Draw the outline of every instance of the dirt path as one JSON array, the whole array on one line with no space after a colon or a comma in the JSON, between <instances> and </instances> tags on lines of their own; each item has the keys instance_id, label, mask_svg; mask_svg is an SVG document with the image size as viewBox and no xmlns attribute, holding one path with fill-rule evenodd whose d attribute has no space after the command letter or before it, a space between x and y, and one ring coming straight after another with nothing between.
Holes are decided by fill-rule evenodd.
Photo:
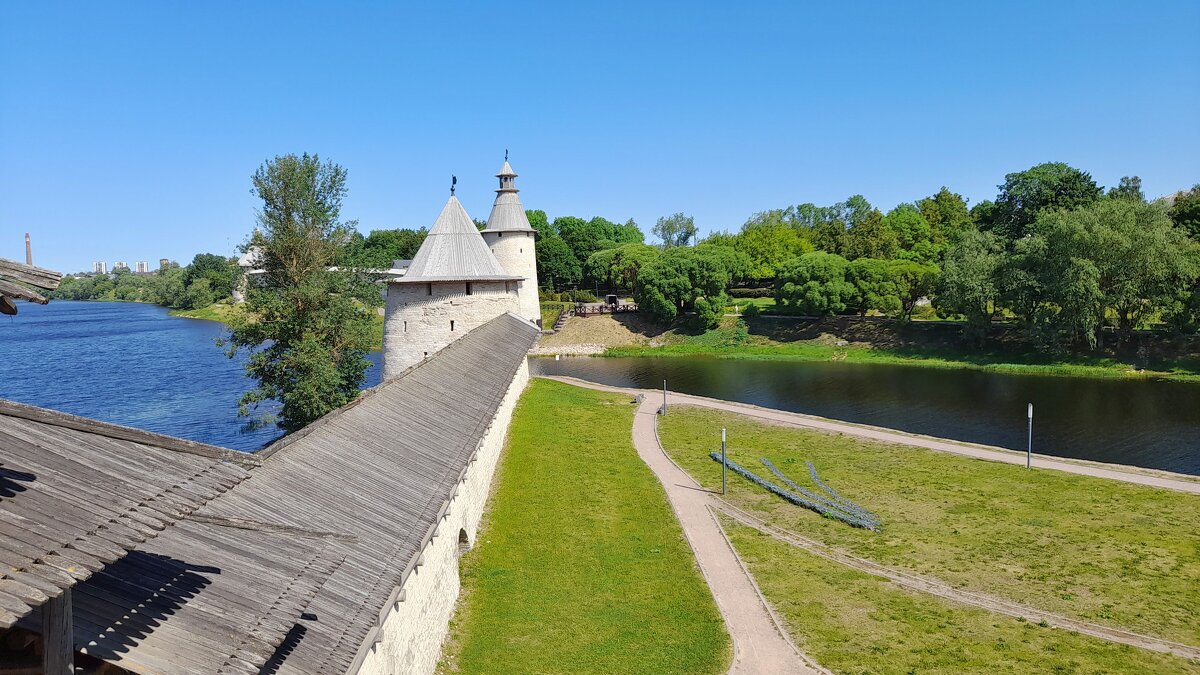
<instances>
[{"instance_id":1,"label":"dirt path","mask_svg":"<svg viewBox=\"0 0 1200 675\"><path fill-rule=\"evenodd\" d=\"M1025 453L995 447L924 436L864 425L842 422L796 413L691 395L668 392L668 405L691 405L738 413L778 424L810 428L927 449L997 462L1025 465ZM1191 493L1200 495L1200 478L1168 472L1035 454L1032 463L1034 468L1055 470ZM557 380L581 386L631 394L642 393L661 402L662 392L607 386L567 377L551 377Z\"/></svg>"},{"instance_id":2,"label":"dirt path","mask_svg":"<svg viewBox=\"0 0 1200 675\"><path fill-rule=\"evenodd\" d=\"M656 426L657 406L651 399L645 399L636 412L632 433L634 444L641 459L648 465L665 489L670 503L694 552L697 562L723 616L734 645L734 659L730 672L741 674L827 673L800 653L782 629L774 613L759 591L753 579L727 539L711 509L714 501L710 492L703 489L667 457L658 441Z\"/></svg>"},{"instance_id":3,"label":"dirt path","mask_svg":"<svg viewBox=\"0 0 1200 675\"><path fill-rule=\"evenodd\" d=\"M701 503L711 519L713 509L776 539L831 561L888 579L901 587L938 596L951 601L1065 629L1114 642L1200 660L1200 648L1067 617L992 596L962 590L939 580L888 567L846 553L788 530L768 524L704 489L668 456L657 435L657 411L661 405L661 392L612 387L569 378L550 378L589 388L646 395L634 423L634 441L639 453L667 489L677 515L683 523L683 511L676 503L676 494L687 502L684 507L695 518ZM689 404L736 412L772 420L777 423L816 428L1000 461L1010 461L1013 457L1006 451L970 446L834 422L780 411L698 397L668 393L668 404ZM1051 460L1039 460L1036 466L1200 493L1200 483L1166 477ZM777 630L779 623L715 519L712 519L729 554L748 578L751 588L729 586L723 593L751 594L766 607ZM726 610L712 576L706 569L705 575L724 614ZM730 567L720 568L720 578L735 576ZM756 672L752 670L739 670L736 656L733 672ZM685 522L684 528L690 540L694 536ZM727 613L731 635L736 632ZM700 561L700 551L693 540L693 547ZM988 453L1000 454L1000 459L992 458ZM758 636L762 629L758 628L751 635ZM1180 484L1161 485L1158 481ZM719 548L709 541L708 547ZM949 448L932 447L946 444Z\"/></svg>"}]
</instances>

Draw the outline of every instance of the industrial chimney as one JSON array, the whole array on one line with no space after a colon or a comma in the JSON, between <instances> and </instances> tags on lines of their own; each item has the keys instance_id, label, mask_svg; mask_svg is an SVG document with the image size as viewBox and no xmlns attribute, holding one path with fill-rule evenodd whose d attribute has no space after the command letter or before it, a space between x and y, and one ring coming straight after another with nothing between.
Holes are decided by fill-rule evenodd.
<instances>
[{"instance_id":1,"label":"industrial chimney","mask_svg":"<svg viewBox=\"0 0 1200 675\"><path fill-rule=\"evenodd\" d=\"M31 242L29 233L25 233L26 262L26 264L32 266L33 262L32 261Z\"/></svg>"}]
</instances>

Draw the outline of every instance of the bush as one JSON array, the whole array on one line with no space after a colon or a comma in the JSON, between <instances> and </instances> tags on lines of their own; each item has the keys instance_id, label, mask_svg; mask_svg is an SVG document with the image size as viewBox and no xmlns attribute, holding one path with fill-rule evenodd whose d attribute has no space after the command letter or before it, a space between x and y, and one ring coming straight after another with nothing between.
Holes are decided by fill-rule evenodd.
<instances>
[{"instance_id":1,"label":"bush","mask_svg":"<svg viewBox=\"0 0 1200 675\"><path fill-rule=\"evenodd\" d=\"M692 320L693 327L698 330L710 330L719 327L725 304L723 295L712 299L702 298L697 298L694 304L695 314Z\"/></svg>"},{"instance_id":2,"label":"bush","mask_svg":"<svg viewBox=\"0 0 1200 675\"><path fill-rule=\"evenodd\" d=\"M767 298L773 296L773 290L769 288L731 288L727 293L733 298Z\"/></svg>"},{"instance_id":3,"label":"bush","mask_svg":"<svg viewBox=\"0 0 1200 675\"><path fill-rule=\"evenodd\" d=\"M743 308L741 313L744 318L756 318L760 316L762 312L761 307L756 304L750 303Z\"/></svg>"}]
</instances>

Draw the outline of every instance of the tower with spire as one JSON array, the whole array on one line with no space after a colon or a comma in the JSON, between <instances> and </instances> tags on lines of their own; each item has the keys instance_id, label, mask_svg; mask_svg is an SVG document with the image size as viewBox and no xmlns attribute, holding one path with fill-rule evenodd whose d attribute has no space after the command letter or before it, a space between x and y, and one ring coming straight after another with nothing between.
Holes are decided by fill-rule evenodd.
<instances>
[{"instance_id":1,"label":"tower with spire","mask_svg":"<svg viewBox=\"0 0 1200 675\"><path fill-rule=\"evenodd\" d=\"M384 320L383 379L390 379L432 355L469 331L506 312L525 317L519 310L519 286L525 278L503 267L489 248L465 209L452 192L404 275L388 282Z\"/></svg>"},{"instance_id":2,"label":"tower with spire","mask_svg":"<svg viewBox=\"0 0 1200 675\"><path fill-rule=\"evenodd\" d=\"M518 195L519 190L515 185L516 175L509 163L506 151L503 167L496 176L500 179L496 198L486 228L481 232L488 247L508 274L522 278L517 284L519 304L518 315L541 326L536 263L535 239L536 233L530 224Z\"/></svg>"}]
</instances>

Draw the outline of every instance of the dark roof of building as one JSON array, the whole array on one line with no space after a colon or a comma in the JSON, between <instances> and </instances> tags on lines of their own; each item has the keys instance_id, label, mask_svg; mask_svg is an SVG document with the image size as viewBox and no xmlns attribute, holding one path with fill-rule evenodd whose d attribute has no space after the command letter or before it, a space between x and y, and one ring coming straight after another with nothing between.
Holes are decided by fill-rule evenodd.
<instances>
[{"instance_id":1,"label":"dark roof of building","mask_svg":"<svg viewBox=\"0 0 1200 675\"><path fill-rule=\"evenodd\" d=\"M263 450L264 466L255 470L253 479L206 506L202 514L217 517L241 517L285 527L301 527L348 534L353 540L331 540L329 546L346 561L329 576L306 610L311 618L300 621L301 636L288 645L288 656L277 660L275 672L299 674L343 673L356 664L373 644L375 633L441 519L515 375L539 334L536 326L507 313L475 329L400 376L378 386L353 403Z\"/></svg>"},{"instance_id":2,"label":"dark roof of building","mask_svg":"<svg viewBox=\"0 0 1200 675\"><path fill-rule=\"evenodd\" d=\"M233 451L2 400L0 405L0 628L8 627L43 603L89 577L247 477L246 465L256 463L258 459Z\"/></svg>"},{"instance_id":3,"label":"dark roof of building","mask_svg":"<svg viewBox=\"0 0 1200 675\"><path fill-rule=\"evenodd\" d=\"M365 392L359 399L252 455L8 402L0 402L0 563L0 628L17 623L36 631L31 609L72 586L76 648L136 673L342 673L356 668L372 645L380 624L429 541L538 332L530 323L507 313L474 330L400 376Z\"/></svg>"}]
</instances>

